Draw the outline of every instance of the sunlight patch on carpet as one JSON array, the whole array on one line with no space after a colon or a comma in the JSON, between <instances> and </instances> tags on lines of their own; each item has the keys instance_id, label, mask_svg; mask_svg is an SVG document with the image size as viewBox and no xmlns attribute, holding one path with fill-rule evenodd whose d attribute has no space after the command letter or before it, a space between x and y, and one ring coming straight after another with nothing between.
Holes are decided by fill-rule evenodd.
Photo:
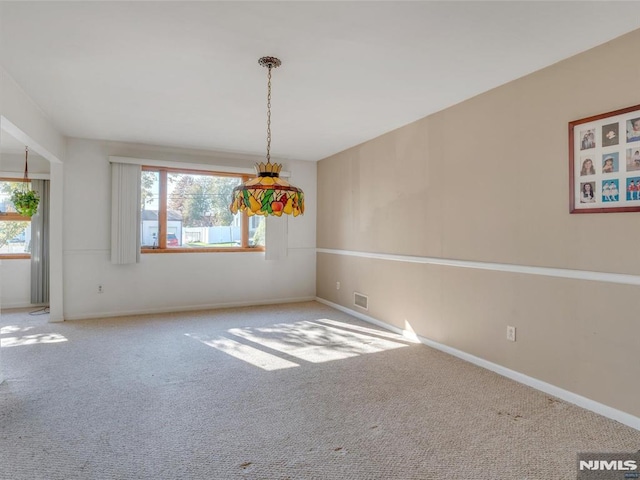
<instances>
[{"instance_id":1,"label":"sunlight patch on carpet","mask_svg":"<svg viewBox=\"0 0 640 480\"><path fill-rule=\"evenodd\" d=\"M300 366L295 363L263 351L259 349L241 343L223 336L216 336L210 337L192 334L184 334L187 336L236 358L268 371L295 367Z\"/></svg>"},{"instance_id":2,"label":"sunlight patch on carpet","mask_svg":"<svg viewBox=\"0 0 640 480\"><path fill-rule=\"evenodd\" d=\"M0 328L0 334L13 334L21 332L25 332L33 329L36 328L32 326L22 327L15 325L9 325Z\"/></svg>"},{"instance_id":3,"label":"sunlight patch on carpet","mask_svg":"<svg viewBox=\"0 0 640 480\"><path fill-rule=\"evenodd\" d=\"M11 347L32 345L41 344L47 344L65 342L69 340L62 335L54 333L48 334L38 334L19 337L8 337L0 339L0 347Z\"/></svg>"},{"instance_id":4,"label":"sunlight patch on carpet","mask_svg":"<svg viewBox=\"0 0 640 480\"><path fill-rule=\"evenodd\" d=\"M351 324L329 319L316 320L321 323L351 330L355 330L359 332L368 333L381 337L403 341L408 341L412 343L420 343L415 336L415 334L407 337L396 334L390 332ZM404 324L408 324L406 320Z\"/></svg>"},{"instance_id":5,"label":"sunlight patch on carpet","mask_svg":"<svg viewBox=\"0 0 640 480\"><path fill-rule=\"evenodd\" d=\"M229 329L228 333L262 346L300 359L307 362L318 363L342 359L399 348L407 346L406 344L380 337L381 332L375 331L375 335L360 333L354 331L310 321L302 321L291 324L277 324L266 327L250 327Z\"/></svg>"}]
</instances>

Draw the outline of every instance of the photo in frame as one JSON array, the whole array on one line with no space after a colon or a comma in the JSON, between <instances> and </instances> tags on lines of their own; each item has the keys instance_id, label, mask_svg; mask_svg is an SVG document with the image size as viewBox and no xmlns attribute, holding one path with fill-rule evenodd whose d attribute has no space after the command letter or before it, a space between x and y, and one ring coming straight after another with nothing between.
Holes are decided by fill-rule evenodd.
<instances>
[{"instance_id":1,"label":"photo in frame","mask_svg":"<svg viewBox=\"0 0 640 480\"><path fill-rule=\"evenodd\" d=\"M640 127L640 105L634 106L569 122L570 213L599 213L640 211Z\"/></svg>"}]
</instances>

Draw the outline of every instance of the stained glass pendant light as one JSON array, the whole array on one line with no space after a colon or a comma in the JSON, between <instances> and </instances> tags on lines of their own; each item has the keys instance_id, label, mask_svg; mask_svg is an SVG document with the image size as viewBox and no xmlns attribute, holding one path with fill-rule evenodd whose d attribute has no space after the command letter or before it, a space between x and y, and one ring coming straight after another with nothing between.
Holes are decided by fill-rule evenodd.
<instances>
[{"instance_id":1,"label":"stained glass pendant light","mask_svg":"<svg viewBox=\"0 0 640 480\"><path fill-rule=\"evenodd\" d=\"M304 194L301 189L290 184L279 176L283 165L271 163L270 158L271 134L271 83L272 69L279 67L282 62L276 57L263 57L258 60L260 65L268 68L267 122L267 146L266 163L261 162L255 165L257 176L234 189L230 209L234 215L239 211L246 212L248 216L259 215L265 216L270 215L280 216L284 213L296 216L304 213Z\"/></svg>"}]
</instances>

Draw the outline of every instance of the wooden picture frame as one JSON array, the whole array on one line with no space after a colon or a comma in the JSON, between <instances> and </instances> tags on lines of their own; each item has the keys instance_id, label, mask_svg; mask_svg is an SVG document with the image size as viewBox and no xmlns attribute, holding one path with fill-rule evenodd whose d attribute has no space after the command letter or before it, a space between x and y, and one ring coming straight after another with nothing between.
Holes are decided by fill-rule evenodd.
<instances>
[{"instance_id":1,"label":"wooden picture frame","mask_svg":"<svg viewBox=\"0 0 640 480\"><path fill-rule=\"evenodd\" d=\"M639 212L640 206L640 105L634 106L569 122L569 171L570 213Z\"/></svg>"}]
</instances>

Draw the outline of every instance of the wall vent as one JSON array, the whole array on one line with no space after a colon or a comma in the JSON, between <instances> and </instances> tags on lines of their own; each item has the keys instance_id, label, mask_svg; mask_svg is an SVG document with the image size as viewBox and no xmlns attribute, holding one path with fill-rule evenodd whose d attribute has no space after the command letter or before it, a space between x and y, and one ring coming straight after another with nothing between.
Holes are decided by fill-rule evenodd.
<instances>
[{"instance_id":1,"label":"wall vent","mask_svg":"<svg viewBox=\"0 0 640 480\"><path fill-rule=\"evenodd\" d=\"M364 308L362 309L368 310L368 297L362 294L355 292L354 293L354 304L359 307Z\"/></svg>"}]
</instances>

